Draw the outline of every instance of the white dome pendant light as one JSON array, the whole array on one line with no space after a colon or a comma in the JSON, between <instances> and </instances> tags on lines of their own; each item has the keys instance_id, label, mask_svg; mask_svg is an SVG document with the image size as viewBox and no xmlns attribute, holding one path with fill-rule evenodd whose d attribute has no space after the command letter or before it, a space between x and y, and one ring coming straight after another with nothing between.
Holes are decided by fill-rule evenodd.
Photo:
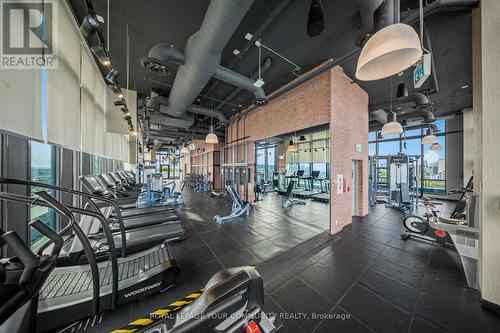
<instances>
[{"instance_id":1,"label":"white dome pendant light","mask_svg":"<svg viewBox=\"0 0 500 333\"><path fill-rule=\"evenodd\" d=\"M389 77L405 70L419 61L422 57L424 49L421 42L423 27L423 1L419 0L420 14L420 38L415 30L410 26L399 22L399 15L396 16L392 24L385 27L376 32L373 35L364 46L358 60L356 72L356 79L364 81L369 81L381 79Z\"/></svg>"},{"instance_id":2,"label":"white dome pendant light","mask_svg":"<svg viewBox=\"0 0 500 333\"><path fill-rule=\"evenodd\" d=\"M440 144L439 143L435 143L431 145L429 149L431 151L440 151L442 148Z\"/></svg>"},{"instance_id":3,"label":"white dome pendant light","mask_svg":"<svg viewBox=\"0 0 500 333\"><path fill-rule=\"evenodd\" d=\"M209 132L206 137L205 142L210 144L214 144L218 143L218 138L214 131L213 125L210 125Z\"/></svg>"},{"instance_id":4,"label":"white dome pendant light","mask_svg":"<svg viewBox=\"0 0 500 333\"><path fill-rule=\"evenodd\" d=\"M435 136L432 128L429 128L428 127L426 136L423 137L421 142L423 145L430 144L437 144L438 142L436 135Z\"/></svg>"},{"instance_id":5,"label":"white dome pendant light","mask_svg":"<svg viewBox=\"0 0 500 333\"><path fill-rule=\"evenodd\" d=\"M411 26L401 23L396 23L383 28L375 33L368 41L363 48L357 63L356 77L358 80L367 81L377 80L389 77L405 70L415 64L421 58L423 53L419 37L417 33Z\"/></svg>"},{"instance_id":6,"label":"white dome pendant light","mask_svg":"<svg viewBox=\"0 0 500 333\"><path fill-rule=\"evenodd\" d=\"M211 144L217 144L218 142L218 138L216 134L215 135L214 130L212 122L212 114L210 117L211 123L209 128L209 132L206 137L205 142ZM211 101L212 107L212 112L213 110L213 100Z\"/></svg>"},{"instance_id":7,"label":"white dome pendant light","mask_svg":"<svg viewBox=\"0 0 500 333\"><path fill-rule=\"evenodd\" d=\"M381 131L381 135L384 137L388 135L397 134L402 134L404 131L402 125L398 122L396 120L396 113L392 112L393 117L392 121L385 124L384 125Z\"/></svg>"}]
</instances>

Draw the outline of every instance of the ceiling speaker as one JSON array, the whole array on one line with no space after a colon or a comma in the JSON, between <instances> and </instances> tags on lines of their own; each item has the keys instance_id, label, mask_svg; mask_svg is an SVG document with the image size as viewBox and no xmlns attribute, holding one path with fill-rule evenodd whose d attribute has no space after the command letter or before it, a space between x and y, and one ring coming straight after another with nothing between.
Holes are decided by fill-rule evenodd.
<instances>
[{"instance_id":1,"label":"ceiling speaker","mask_svg":"<svg viewBox=\"0 0 500 333\"><path fill-rule=\"evenodd\" d=\"M324 17L322 5L320 0L312 0L309 12L307 27L307 32L309 36L314 37L320 35L324 28Z\"/></svg>"}]
</instances>

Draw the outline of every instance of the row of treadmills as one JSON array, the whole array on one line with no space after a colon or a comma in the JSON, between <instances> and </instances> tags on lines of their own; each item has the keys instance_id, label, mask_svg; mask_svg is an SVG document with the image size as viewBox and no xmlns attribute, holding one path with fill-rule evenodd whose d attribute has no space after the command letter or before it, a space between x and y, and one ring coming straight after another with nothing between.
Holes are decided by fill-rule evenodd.
<instances>
[{"instance_id":1,"label":"row of treadmills","mask_svg":"<svg viewBox=\"0 0 500 333\"><path fill-rule=\"evenodd\" d=\"M63 241L59 249L54 242L47 242L37 250L39 255L47 255L56 250L58 251L57 266L47 278L40 290L38 298L38 318L37 331L47 331L115 307L123 303L131 301L168 288L173 284L180 272L169 243L184 239L184 230L177 215L171 207L164 205L141 208L136 208L136 201L143 188L143 184L136 184L133 175L123 171L95 176L82 176L80 179L85 192L37 182L2 178L0 183L25 185L40 188L41 192L36 192L38 200L8 193L0 193L1 199L33 205L47 206L53 208L63 221L60 233ZM48 194L49 192L72 196L71 202L82 201L81 207L63 205Z\"/></svg>"},{"instance_id":2,"label":"row of treadmills","mask_svg":"<svg viewBox=\"0 0 500 333\"><path fill-rule=\"evenodd\" d=\"M170 243L184 239L184 230L174 209L164 204L142 208L136 208L137 198L144 189L144 184L136 184L134 174L122 171L96 176L80 176L84 192L44 183L6 178L0 178L0 185L24 185L38 190L33 197L0 191L0 200L52 208L62 221L60 229L57 233L38 220L30 222L30 226L46 237L47 241L37 249L30 248L12 231L5 232L0 228L0 246L7 244L16 257L0 258L0 323L0 332L42 332L71 327L81 319L96 317L99 312L114 309L124 303L143 298L153 293L166 290L174 284L180 272ZM184 310L184 315L168 325L164 321L154 322L152 328L142 327L141 332L197 332L202 327L213 327L217 331L244 332L251 322L259 327L261 332L271 333L277 330L273 320L268 320L262 312L264 296L262 279L253 268L242 267L218 272L206 285L202 296ZM200 314L215 312L234 314L222 320ZM61 202L81 203L73 206ZM186 316L186 311L195 315ZM235 311L241 316L234 316Z\"/></svg>"},{"instance_id":3,"label":"row of treadmills","mask_svg":"<svg viewBox=\"0 0 500 333\"><path fill-rule=\"evenodd\" d=\"M14 256L0 259L0 333L17 332L74 331L79 320L92 317L95 322L98 313L114 309L121 304L143 298L153 293L166 290L174 284L180 271L169 243L184 239L184 231L177 216L172 208L163 204L144 208L136 208L136 201L145 186L135 183L133 174L121 171L97 176L82 176L80 180L86 192L44 183L6 178L0 178L0 185L23 185L36 189L35 196L31 197L0 191L0 200L52 208L62 221L60 230L56 232L39 220L31 221L28 225L45 237L47 241L37 249L30 248L14 231L5 231L0 228L0 246L7 245ZM201 296L184 308L179 308L175 318L146 319L133 322L126 332L171 333L208 331L221 332L253 332L274 333L281 326L275 318L269 318L263 313L264 292L262 279L255 269L250 267L239 267L224 270L214 275L207 283ZM125 332L119 329L113 332Z\"/></svg>"}]
</instances>

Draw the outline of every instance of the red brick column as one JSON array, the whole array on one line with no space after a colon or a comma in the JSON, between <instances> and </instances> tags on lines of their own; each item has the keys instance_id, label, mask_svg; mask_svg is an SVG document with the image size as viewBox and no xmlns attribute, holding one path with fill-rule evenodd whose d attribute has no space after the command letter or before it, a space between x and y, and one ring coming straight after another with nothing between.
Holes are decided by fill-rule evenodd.
<instances>
[{"instance_id":1,"label":"red brick column","mask_svg":"<svg viewBox=\"0 0 500 333\"><path fill-rule=\"evenodd\" d=\"M331 70L331 120L330 124L331 192L331 232L336 233L352 221L352 195L351 191L352 185L352 160L360 160L360 208L356 215L363 216L368 215L368 95L356 84L352 84L350 78L345 75L339 66ZM339 174L343 175L345 186L345 191L337 195L336 180ZM361 144L363 152L356 152L355 148L357 144Z\"/></svg>"}]
</instances>

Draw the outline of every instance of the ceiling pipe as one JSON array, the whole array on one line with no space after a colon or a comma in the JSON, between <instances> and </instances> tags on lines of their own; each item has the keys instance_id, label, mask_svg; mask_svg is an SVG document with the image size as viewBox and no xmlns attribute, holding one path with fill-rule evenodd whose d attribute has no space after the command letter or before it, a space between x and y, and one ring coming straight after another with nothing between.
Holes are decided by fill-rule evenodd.
<instances>
[{"instance_id":1,"label":"ceiling pipe","mask_svg":"<svg viewBox=\"0 0 500 333\"><path fill-rule=\"evenodd\" d=\"M194 115L187 115L186 117L180 118L173 117L160 113L156 113L148 112L149 124L149 128L153 124L158 125L172 127L188 129L194 124ZM160 108L161 111L161 105Z\"/></svg>"},{"instance_id":2,"label":"ceiling pipe","mask_svg":"<svg viewBox=\"0 0 500 333\"><path fill-rule=\"evenodd\" d=\"M255 87L255 81L243 75L221 66L218 66L216 71L214 75L215 78L238 87L248 91L254 94L255 98L254 104L258 106L267 104L266 95L264 89L261 87Z\"/></svg>"},{"instance_id":3,"label":"ceiling pipe","mask_svg":"<svg viewBox=\"0 0 500 333\"><path fill-rule=\"evenodd\" d=\"M185 62L179 66L172 88L169 99L169 114L179 117L184 116L202 90L214 74L220 64L222 51L252 4L254 0L232 0L228 1L216 0L212 0L209 5L199 31L193 34L188 40L185 50Z\"/></svg>"},{"instance_id":4,"label":"ceiling pipe","mask_svg":"<svg viewBox=\"0 0 500 333\"><path fill-rule=\"evenodd\" d=\"M363 42L368 35L372 33L374 25L374 16L375 12L380 6L384 0L354 0L355 5L359 10L361 18L361 24L360 29L361 31L357 38L355 43L357 47L362 47Z\"/></svg>"},{"instance_id":5,"label":"ceiling pipe","mask_svg":"<svg viewBox=\"0 0 500 333\"><path fill-rule=\"evenodd\" d=\"M394 10L395 6L394 3L400 0L384 0L375 13L376 18L375 19L375 31L381 30L382 28L386 27L395 23L394 18Z\"/></svg>"},{"instance_id":6,"label":"ceiling pipe","mask_svg":"<svg viewBox=\"0 0 500 333\"><path fill-rule=\"evenodd\" d=\"M475 7L479 6L479 0L437 0L424 6L423 10L424 17L426 17L446 11L458 11ZM403 22L411 25L416 23L419 21L420 17L419 9L416 9L405 13L402 17Z\"/></svg>"},{"instance_id":7,"label":"ceiling pipe","mask_svg":"<svg viewBox=\"0 0 500 333\"><path fill-rule=\"evenodd\" d=\"M222 102L220 102L215 108L215 110L220 110L224 105L228 103L239 95L239 94L243 89L239 87L232 91ZM265 58L260 68L261 75L268 71L270 69L272 62L272 58L268 57L266 58ZM258 77L259 73L258 69L251 75L251 79L253 80Z\"/></svg>"},{"instance_id":8,"label":"ceiling pipe","mask_svg":"<svg viewBox=\"0 0 500 333\"><path fill-rule=\"evenodd\" d=\"M421 93L413 93L406 97L398 99L396 99L392 102L393 108L399 106L411 103L413 103L415 108L419 109L423 108L427 108L430 104L430 102L427 96ZM390 103L383 103L385 104L380 104L371 106L371 110L387 109L390 107Z\"/></svg>"},{"instance_id":9,"label":"ceiling pipe","mask_svg":"<svg viewBox=\"0 0 500 333\"><path fill-rule=\"evenodd\" d=\"M194 123L194 118L187 115L184 117L177 118L168 116L171 114L169 110L169 98L162 96L154 96L149 99L147 103L148 108L158 109L160 113L164 115L168 119L179 119L180 123L188 122L186 121L190 120L191 122L188 127L183 126L181 127L185 128L191 127ZM220 123L225 124L228 122L224 114L220 111L211 109L197 105L193 104L188 109L189 113L199 114L210 117L216 118Z\"/></svg>"}]
</instances>

